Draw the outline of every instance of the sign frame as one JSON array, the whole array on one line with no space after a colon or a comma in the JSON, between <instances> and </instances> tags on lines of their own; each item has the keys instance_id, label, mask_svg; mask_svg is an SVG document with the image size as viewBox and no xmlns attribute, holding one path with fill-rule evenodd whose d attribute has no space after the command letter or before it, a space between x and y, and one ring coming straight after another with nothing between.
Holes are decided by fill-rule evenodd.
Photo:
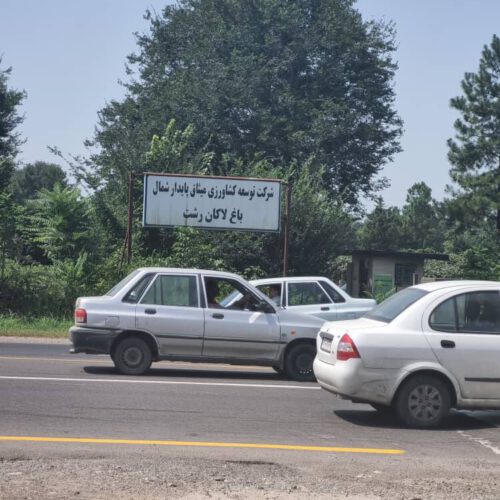
<instances>
[{"instance_id":1,"label":"sign frame","mask_svg":"<svg viewBox=\"0 0 500 500\"><path fill-rule=\"evenodd\" d=\"M143 203L143 214L142 221L143 227L162 227L166 228L181 227L191 227L204 230L223 230L249 232L272 233L280 233L282 228L282 212L281 201L283 181L279 179L229 176L215 176L188 174L160 173L149 172L142 172L144 185L143 194L144 198ZM221 181L227 182L234 181L245 183L273 183L278 185L278 202L277 227L270 229L263 229L251 227L242 227L244 228L226 226L184 224L156 224L146 222L147 205L148 199L146 194L148 187L148 178L153 177L159 177L189 179L197 179Z\"/></svg>"}]
</instances>

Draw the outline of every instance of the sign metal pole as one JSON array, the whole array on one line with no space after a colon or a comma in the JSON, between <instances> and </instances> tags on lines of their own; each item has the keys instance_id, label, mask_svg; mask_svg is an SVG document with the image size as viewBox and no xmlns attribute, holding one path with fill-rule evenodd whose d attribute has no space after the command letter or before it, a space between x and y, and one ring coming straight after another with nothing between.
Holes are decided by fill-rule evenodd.
<instances>
[{"instance_id":1,"label":"sign metal pole","mask_svg":"<svg viewBox=\"0 0 500 500\"><path fill-rule=\"evenodd\" d=\"M126 240L127 244L127 262L130 263L132 254L132 236L133 204L133 179L134 175L131 171L129 174L128 191L128 223Z\"/></svg>"},{"instance_id":2,"label":"sign metal pole","mask_svg":"<svg viewBox=\"0 0 500 500\"><path fill-rule=\"evenodd\" d=\"M289 249L289 242L290 220L291 192L291 186L289 183L285 183L286 185L285 198L285 217L284 240L283 263L283 276L286 277L288 273Z\"/></svg>"}]
</instances>

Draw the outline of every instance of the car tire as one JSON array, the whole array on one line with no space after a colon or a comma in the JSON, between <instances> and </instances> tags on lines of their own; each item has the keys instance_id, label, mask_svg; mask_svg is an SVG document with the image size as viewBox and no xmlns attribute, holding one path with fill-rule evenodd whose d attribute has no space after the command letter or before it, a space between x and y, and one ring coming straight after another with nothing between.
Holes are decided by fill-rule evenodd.
<instances>
[{"instance_id":1,"label":"car tire","mask_svg":"<svg viewBox=\"0 0 500 500\"><path fill-rule=\"evenodd\" d=\"M445 383L437 377L430 375L417 375L406 381L399 391L395 403L395 408L399 417L407 426L417 428L428 428L438 426L449 411L451 404L451 395L449 390Z\"/></svg>"},{"instance_id":2,"label":"car tire","mask_svg":"<svg viewBox=\"0 0 500 500\"><path fill-rule=\"evenodd\" d=\"M316 349L314 345L310 344L299 344L291 347L286 356L285 363L285 373L290 378L297 381L316 381L313 369L313 362L316 355Z\"/></svg>"},{"instance_id":3,"label":"car tire","mask_svg":"<svg viewBox=\"0 0 500 500\"><path fill-rule=\"evenodd\" d=\"M119 341L119 342L114 351L112 358L116 368L120 373L128 375L139 375L144 373L151 367L153 354L151 349L147 343L142 339L137 337L129 337Z\"/></svg>"}]
</instances>

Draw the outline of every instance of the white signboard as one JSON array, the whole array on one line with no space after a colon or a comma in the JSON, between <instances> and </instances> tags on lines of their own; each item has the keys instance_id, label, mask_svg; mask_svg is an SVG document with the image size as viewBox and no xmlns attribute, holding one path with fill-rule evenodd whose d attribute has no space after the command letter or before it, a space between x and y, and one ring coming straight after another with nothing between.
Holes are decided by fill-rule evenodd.
<instances>
[{"instance_id":1,"label":"white signboard","mask_svg":"<svg viewBox=\"0 0 500 500\"><path fill-rule=\"evenodd\" d=\"M143 222L144 226L188 226L212 229L233 229L259 231L280 231L280 181L223 177L159 175L147 173L144 178L144 199Z\"/></svg>"}]
</instances>

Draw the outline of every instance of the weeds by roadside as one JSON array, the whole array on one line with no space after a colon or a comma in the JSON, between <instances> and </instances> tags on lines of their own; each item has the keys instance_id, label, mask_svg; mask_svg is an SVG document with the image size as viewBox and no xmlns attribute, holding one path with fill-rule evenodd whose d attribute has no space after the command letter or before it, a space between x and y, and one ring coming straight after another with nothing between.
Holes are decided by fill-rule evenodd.
<instances>
[{"instance_id":1,"label":"weeds by roadside","mask_svg":"<svg viewBox=\"0 0 500 500\"><path fill-rule=\"evenodd\" d=\"M0 315L0 336L36 337L55 338L66 338L68 334L68 330L72 323L72 319L68 318L60 318L46 317L32 318L15 315Z\"/></svg>"}]
</instances>

